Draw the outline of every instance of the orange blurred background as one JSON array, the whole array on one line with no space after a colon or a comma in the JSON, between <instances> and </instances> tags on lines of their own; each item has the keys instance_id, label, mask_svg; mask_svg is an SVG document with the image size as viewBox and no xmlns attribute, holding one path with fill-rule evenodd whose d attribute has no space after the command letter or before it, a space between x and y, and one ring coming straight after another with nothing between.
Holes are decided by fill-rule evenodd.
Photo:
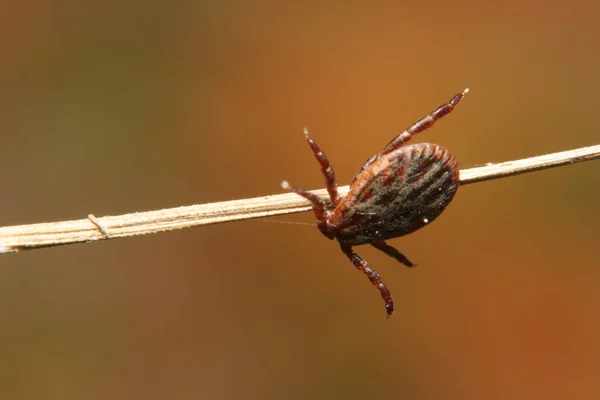
<instances>
[{"instance_id":1,"label":"orange blurred background","mask_svg":"<svg viewBox=\"0 0 600 400\"><path fill-rule=\"evenodd\" d=\"M0 226L109 215L279 193L282 178L307 189L323 187L321 173L301 133L305 125L333 162L340 184L347 184L368 157L382 149L395 134L467 86L472 90L454 113L417 139L449 147L464 168L600 143L597 125L600 59L600 3L592 1L447 2L191 1L54 2L42 0L0 4L0 188ZM314 226L248 221L98 243L45 249L0 257L0 397L7 399L59 398L64 399L369 399L587 399L600 397L600 276L598 246L600 161L462 187L451 205L432 226L390 242L420 266L411 271L368 246L356 249L383 277L393 293L398 312L387 321L380 296L331 241L325 239ZM271 219L315 224L312 213Z\"/></svg>"}]
</instances>

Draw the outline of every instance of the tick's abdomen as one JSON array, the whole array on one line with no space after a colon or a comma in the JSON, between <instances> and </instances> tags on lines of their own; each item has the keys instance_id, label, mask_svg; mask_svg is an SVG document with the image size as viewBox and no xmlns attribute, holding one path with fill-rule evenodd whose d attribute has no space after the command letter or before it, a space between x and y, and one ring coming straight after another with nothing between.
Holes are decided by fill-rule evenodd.
<instances>
[{"instance_id":1,"label":"tick's abdomen","mask_svg":"<svg viewBox=\"0 0 600 400\"><path fill-rule=\"evenodd\" d=\"M432 222L445 208L453 198L459 183L457 163L449 151L438 145L427 143L421 143L402 147L382 156L371 164L355 178L350 191L330 214L327 224L336 230L335 236L343 243L354 245L365 244L400 236L410 233Z\"/></svg>"}]
</instances>

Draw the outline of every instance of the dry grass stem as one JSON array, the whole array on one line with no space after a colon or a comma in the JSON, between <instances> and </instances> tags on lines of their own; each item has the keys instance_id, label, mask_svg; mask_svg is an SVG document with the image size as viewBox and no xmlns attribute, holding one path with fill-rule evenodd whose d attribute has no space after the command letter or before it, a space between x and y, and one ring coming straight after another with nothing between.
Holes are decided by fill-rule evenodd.
<instances>
[{"instance_id":1,"label":"dry grass stem","mask_svg":"<svg viewBox=\"0 0 600 400\"><path fill-rule=\"evenodd\" d=\"M189 206L114 216L95 217L91 214L86 218L77 220L4 227L0 228L0 253L17 252L24 250L53 246L148 234L197 226L294 213L310 210L311 206L306 200L293 193L287 193L262 197ZM600 158L600 145L588 147L519 160L487 165L460 171L460 181L462 185L582 162ZM325 189L313 191L324 199L328 194ZM339 188L342 196L348 192L348 186L344 186Z\"/></svg>"}]
</instances>

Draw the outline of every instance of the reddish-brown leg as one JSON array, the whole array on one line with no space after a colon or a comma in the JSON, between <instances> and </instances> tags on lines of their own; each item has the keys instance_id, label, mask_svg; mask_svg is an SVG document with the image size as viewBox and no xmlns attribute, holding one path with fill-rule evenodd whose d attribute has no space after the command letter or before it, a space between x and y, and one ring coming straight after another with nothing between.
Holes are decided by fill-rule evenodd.
<instances>
[{"instance_id":1,"label":"reddish-brown leg","mask_svg":"<svg viewBox=\"0 0 600 400\"><path fill-rule=\"evenodd\" d=\"M417 265L408 260L406 256L405 256L396 249L388 244L384 241L380 241L370 244L374 247L408 267L416 266Z\"/></svg>"},{"instance_id":2,"label":"reddish-brown leg","mask_svg":"<svg viewBox=\"0 0 600 400\"><path fill-rule=\"evenodd\" d=\"M432 126L435 122L451 112L469 90L467 87L463 92L456 95L447 103L442 105L428 115L422 118L394 138L384 149L380 154L382 155L390 152L401 146L408 141L415 135L423 131Z\"/></svg>"},{"instance_id":3,"label":"reddish-brown leg","mask_svg":"<svg viewBox=\"0 0 600 400\"><path fill-rule=\"evenodd\" d=\"M334 170L331 166L328 159L324 153L316 143L310 136L306 127L305 126L304 131L306 139L314 154L321 167L322 174L325 178L326 182L326 187L330 197L330 199L334 206L337 206L341 200L341 198L338 192L337 184Z\"/></svg>"},{"instance_id":4,"label":"reddish-brown leg","mask_svg":"<svg viewBox=\"0 0 600 400\"><path fill-rule=\"evenodd\" d=\"M312 203L313 207L313 211L318 221L326 224L327 216L325 203L319 197L312 193L296 187L291 186L287 181L282 181L281 186L284 189L292 191L301 196L305 198Z\"/></svg>"},{"instance_id":5,"label":"reddish-brown leg","mask_svg":"<svg viewBox=\"0 0 600 400\"><path fill-rule=\"evenodd\" d=\"M387 287L382 281L380 275L370 267L366 261L359 256L353 251L351 246L340 244L342 250L359 270L366 274L370 281L379 291L385 303L385 306L388 317L394 312L394 306L389 289Z\"/></svg>"}]
</instances>

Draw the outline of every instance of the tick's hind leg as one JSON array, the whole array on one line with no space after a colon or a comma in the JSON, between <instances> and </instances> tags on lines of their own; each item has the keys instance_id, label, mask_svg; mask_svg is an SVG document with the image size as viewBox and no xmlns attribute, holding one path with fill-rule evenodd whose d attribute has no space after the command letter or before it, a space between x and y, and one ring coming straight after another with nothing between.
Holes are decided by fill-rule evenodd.
<instances>
[{"instance_id":1,"label":"tick's hind leg","mask_svg":"<svg viewBox=\"0 0 600 400\"><path fill-rule=\"evenodd\" d=\"M412 267L417 265L408 260L406 256L405 256L396 249L388 244L384 241L380 241L370 244L374 247L380 250L389 256L395 259L406 266Z\"/></svg>"},{"instance_id":2,"label":"tick's hind leg","mask_svg":"<svg viewBox=\"0 0 600 400\"><path fill-rule=\"evenodd\" d=\"M341 248L342 250L357 268L365 274L373 285L378 289L385 303L385 306L388 317L394 312L394 306L389 289L387 287L382 281L378 273L371 268L366 261L359 256L353 251L351 246L341 244Z\"/></svg>"},{"instance_id":3,"label":"tick's hind leg","mask_svg":"<svg viewBox=\"0 0 600 400\"><path fill-rule=\"evenodd\" d=\"M324 153L316 143L310 136L306 127L305 126L304 131L306 139L314 154L321 167L322 174L325 177L327 190L329 194L331 202L336 206L338 205L342 198L339 195L334 171L330 164L328 159Z\"/></svg>"},{"instance_id":4,"label":"tick's hind leg","mask_svg":"<svg viewBox=\"0 0 600 400\"><path fill-rule=\"evenodd\" d=\"M456 95L447 103L442 105L429 114L419 120L411 126L402 132L391 141L384 149L381 154L386 154L398 148L408 141L415 135L423 131L433 125L435 122L451 112L469 90L467 87L463 92Z\"/></svg>"}]
</instances>

